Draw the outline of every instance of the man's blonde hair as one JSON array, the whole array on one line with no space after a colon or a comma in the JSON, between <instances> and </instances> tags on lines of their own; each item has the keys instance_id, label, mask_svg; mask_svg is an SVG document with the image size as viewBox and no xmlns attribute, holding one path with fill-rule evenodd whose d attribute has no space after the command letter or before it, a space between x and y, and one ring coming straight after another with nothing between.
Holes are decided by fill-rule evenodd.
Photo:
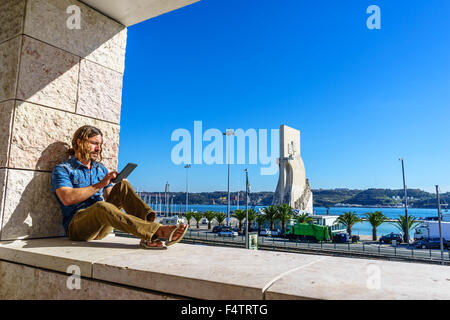
<instances>
[{"instance_id":1,"label":"man's blonde hair","mask_svg":"<svg viewBox=\"0 0 450 320\"><path fill-rule=\"evenodd\" d=\"M85 125L77 129L73 136L72 143L72 147L68 151L69 156L73 156L76 152L80 155L81 159L87 161L92 160L90 159L89 144L88 139L95 136L100 135L103 137L101 130L95 127L89 125ZM99 156L98 162L102 161L102 146L101 146ZM78 144L78 138L81 141Z\"/></svg>"}]
</instances>

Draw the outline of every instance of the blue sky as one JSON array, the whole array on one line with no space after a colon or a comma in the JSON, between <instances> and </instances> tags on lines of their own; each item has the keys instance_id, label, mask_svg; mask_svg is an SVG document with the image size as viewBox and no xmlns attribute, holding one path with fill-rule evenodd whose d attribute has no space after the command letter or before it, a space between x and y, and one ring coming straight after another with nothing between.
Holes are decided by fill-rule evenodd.
<instances>
[{"instance_id":1,"label":"blue sky","mask_svg":"<svg viewBox=\"0 0 450 320\"><path fill-rule=\"evenodd\" d=\"M407 187L434 191L434 185L441 185L441 191L450 190L450 131L448 127L450 116L450 0L411 1L317 0L204 0L189 6L129 27L122 103L119 170L129 162L139 163L138 169L128 179L141 190L162 191L166 182L170 183L171 191L184 191L186 180L184 165L175 165L171 159L171 150L178 143L170 141L172 132L181 127L193 133L194 121L202 121L203 129L278 129L281 123L301 130L301 153L312 188L402 188L400 156L405 159ZM227 190L227 165L193 165L189 172L189 190L193 192ZM243 190L245 185L244 169L248 167L252 191L275 191L278 175L262 176L258 165L231 165L231 190ZM381 30L368 30L366 8L374 4L381 8Z\"/></svg>"}]
</instances>

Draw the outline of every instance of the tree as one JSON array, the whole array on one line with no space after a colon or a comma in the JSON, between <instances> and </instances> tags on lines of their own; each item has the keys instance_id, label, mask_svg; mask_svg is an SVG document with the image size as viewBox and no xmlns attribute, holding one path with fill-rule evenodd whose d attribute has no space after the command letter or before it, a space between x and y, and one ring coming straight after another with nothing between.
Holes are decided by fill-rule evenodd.
<instances>
[{"instance_id":1,"label":"tree","mask_svg":"<svg viewBox=\"0 0 450 320\"><path fill-rule=\"evenodd\" d=\"M277 216L277 207L273 205L264 208L263 211L265 215L266 219L266 220L270 222L270 229L273 230L274 228L274 221L276 220Z\"/></svg>"},{"instance_id":2,"label":"tree","mask_svg":"<svg viewBox=\"0 0 450 320\"><path fill-rule=\"evenodd\" d=\"M344 212L344 214L338 217L337 222L340 223L341 223L347 227L347 231L349 235L350 240L352 236L352 229L353 225L357 223L362 221L356 214L355 212Z\"/></svg>"},{"instance_id":3,"label":"tree","mask_svg":"<svg viewBox=\"0 0 450 320\"><path fill-rule=\"evenodd\" d=\"M295 217L296 223L300 223L298 224L305 223L313 223L313 219L307 213L304 213L300 214Z\"/></svg>"},{"instance_id":4,"label":"tree","mask_svg":"<svg viewBox=\"0 0 450 320\"><path fill-rule=\"evenodd\" d=\"M185 217L189 226L190 226L190 222L193 217L193 212L189 211L184 213L184 217Z\"/></svg>"},{"instance_id":5,"label":"tree","mask_svg":"<svg viewBox=\"0 0 450 320\"><path fill-rule=\"evenodd\" d=\"M282 227L282 232L284 232L286 228L286 222L291 219L293 215L293 211L292 207L285 203L280 205L279 205L275 208L277 208L277 212L276 217L281 221Z\"/></svg>"},{"instance_id":6,"label":"tree","mask_svg":"<svg viewBox=\"0 0 450 320\"><path fill-rule=\"evenodd\" d=\"M372 226L372 237L373 241L377 241L377 228L388 219L381 211L377 211L373 212L370 212L365 214L366 217L368 221Z\"/></svg>"},{"instance_id":7,"label":"tree","mask_svg":"<svg viewBox=\"0 0 450 320\"><path fill-rule=\"evenodd\" d=\"M242 230L242 221L246 218L246 214L245 210L237 209L236 209L232 215L232 217L236 218L239 222L239 230Z\"/></svg>"},{"instance_id":8,"label":"tree","mask_svg":"<svg viewBox=\"0 0 450 320\"><path fill-rule=\"evenodd\" d=\"M196 221L197 227L198 230L199 228L199 223L200 221L203 217L203 213L201 212L195 212L193 213L193 217Z\"/></svg>"},{"instance_id":9,"label":"tree","mask_svg":"<svg viewBox=\"0 0 450 320\"><path fill-rule=\"evenodd\" d=\"M208 220L208 229L211 229L211 223L212 221L215 217L215 213L212 211L209 210L204 213L204 217Z\"/></svg>"},{"instance_id":10,"label":"tree","mask_svg":"<svg viewBox=\"0 0 450 320\"><path fill-rule=\"evenodd\" d=\"M406 221L406 219L404 215L399 215L399 219L396 221L390 223L392 224L400 230L403 234L404 242L408 244L409 243L409 239L407 239L406 235L406 231L408 227L408 234L410 234L409 230L410 230L420 224L414 216L408 216L408 221Z\"/></svg>"},{"instance_id":11,"label":"tree","mask_svg":"<svg viewBox=\"0 0 450 320\"><path fill-rule=\"evenodd\" d=\"M219 212L215 213L215 218L219 225L219 226L223 224L223 222L226 218L226 216L224 212Z\"/></svg>"},{"instance_id":12,"label":"tree","mask_svg":"<svg viewBox=\"0 0 450 320\"><path fill-rule=\"evenodd\" d=\"M261 230L262 226L266 220L267 220L265 215L263 214L257 214L255 218L255 220L258 225L258 235Z\"/></svg>"},{"instance_id":13,"label":"tree","mask_svg":"<svg viewBox=\"0 0 450 320\"><path fill-rule=\"evenodd\" d=\"M252 209L248 209L248 228L250 229L251 226L253 222L256 218L257 212L256 213L255 209L251 208Z\"/></svg>"}]
</instances>

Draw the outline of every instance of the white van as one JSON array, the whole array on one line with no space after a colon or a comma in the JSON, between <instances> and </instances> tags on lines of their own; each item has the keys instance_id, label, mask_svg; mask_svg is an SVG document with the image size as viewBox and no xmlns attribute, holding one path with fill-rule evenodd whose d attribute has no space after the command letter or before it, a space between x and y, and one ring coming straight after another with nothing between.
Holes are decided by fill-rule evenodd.
<instances>
[{"instance_id":1,"label":"white van","mask_svg":"<svg viewBox=\"0 0 450 320\"><path fill-rule=\"evenodd\" d=\"M177 216L173 216L175 217L163 217L159 222L160 224L165 225L173 225L182 224L186 224L186 222L184 218L180 218Z\"/></svg>"}]
</instances>

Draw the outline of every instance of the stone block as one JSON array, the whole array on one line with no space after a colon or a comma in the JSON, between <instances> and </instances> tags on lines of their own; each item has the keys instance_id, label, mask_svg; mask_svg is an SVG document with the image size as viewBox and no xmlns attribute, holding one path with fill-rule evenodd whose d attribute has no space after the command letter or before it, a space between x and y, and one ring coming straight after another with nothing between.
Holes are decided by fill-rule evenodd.
<instances>
[{"instance_id":1,"label":"stone block","mask_svg":"<svg viewBox=\"0 0 450 320\"><path fill-rule=\"evenodd\" d=\"M4 197L5 195L6 185L6 175L7 169L0 169L0 240L1 238L1 222L3 219Z\"/></svg>"},{"instance_id":2,"label":"stone block","mask_svg":"<svg viewBox=\"0 0 450 320\"><path fill-rule=\"evenodd\" d=\"M82 60L80 64L80 81L77 108L76 113L84 115L98 119L105 120L116 123L120 123L120 119L123 75L119 73L86 60Z\"/></svg>"},{"instance_id":3,"label":"stone block","mask_svg":"<svg viewBox=\"0 0 450 320\"><path fill-rule=\"evenodd\" d=\"M42 41L77 55L77 56L85 58L117 71L123 74L124 69L124 65L126 42L126 31L124 26L107 17L78 1L72 0L36 0L32 1L28 1L25 22L24 33ZM67 22L73 14L69 9L69 14L66 9L75 4L80 10L81 23L80 24L80 29L71 29L67 26Z\"/></svg>"},{"instance_id":4,"label":"stone block","mask_svg":"<svg viewBox=\"0 0 450 320\"><path fill-rule=\"evenodd\" d=\"M0 103L0 168L7 166L9 150L11 133L11 129L15 100L10 100Z\"/></svg>"},{"instance_id":5,"label":"stone block","mask_svg":"<svg viewBox=\"0 0 450 320\"><path fill-rule=\"evenodd\" d=\"M93 266L93 278L140 287L161 292L165 292L197 299L205 299L232 300L236 299L249 300L262 300L262 291L266 284L281 274L294 268L317 260L317 256L279 253L275 253L268 251L257 251L234 248L228 248L209 246L200 246L184 244L177 244L166 250L150 252L145 250L137 251L119 256L112 256L95 262Z\"/></svg>"},{"instance_id":6,"label":"stone block","mask_svg":"<svg viewBox=\"0 0 450 320\"><path fill-rule=\"evenodd\" d=\"M16 95L17 81L19 66L20 47L21 47L22 36L19 36L0 44L0 102L11 99L15 99Z\"/></svg>"},{"instance_id":7,"label":"stone block","mask_svg":"<svg viewBox=\"0 0 450 320\"><path fill-rule=\"evenodd\" d=\"M68 279L71 284L69 277L72 274L63 274L35 268L27 266L4 261L0 261L0 288L0 299L5 300L67 300L173 300L178 298L169 295L165 295L154 292L147 292L137 289L96 281L91 279L81 278L79 283L80 285L79 289L74 289L70 290L67 285Z\"/></svg>"},{"instance_id":8,"label":"stone block","mask_svg":"<svg viewBox=\"0 0 450 320\"><path fill-rule=\"evenodd\" d=\"M28 240L20 241L15 241L4 244L0 243L0 256L5 260L40 268L61 272L65 272L70 265L77 265L80 269L80 275L83 277L92 277L93 261L109 257L142 250L139 246L139 239L125 239L117 237L113 235L109 235L102 240L82 241L72 241L65 237L41 239L34 239L31 246Z\"/></svg>"},{"instance_id":9,"label":"stone block","mask_svg":"<svg viewBox=\"0 0 450 320\"><path fill-rule=\"evenodd\" d=\"M320 257L317 263L311 265L307 268L298 269L283 276L268 289L265 296L267 300L307 299L335 300L425 300L450 299L449 281L450 277L450 269L446 266L416 263L381 261L353 258L331 257Z\"/></svg>"},{"instance_id":10,"label":"stone block","mask_svg":"<svg viewBox=\"0 0 450 320\"><path fill-rule=\"evenodd\" d=\"M108 169L116 169L118 159L119 133L120 129L119 125L113 124L103 121L93 119L59 110L48 108L25 102L18 102L16 107L11 146L9 168L15 168L47 171L51 171L54 165L61 162L67 158L66 152L71 144L73 133L80 127L84 125L92 125L98 127L103 133L103 162Z\"/></svg>"},{"instance_id":11,"label":"stone block","mask_svg":"<svg viewBox=\"0 0 450 320\"><path fill-rule=\"evenodd\" d=\"M21 63L18 84L18 89L17 98L23 100L47 106L58 109L74 112L76 103L79 71L79 58L63 50L58 49L43 42L24 36L21 57Z\"/></svg>"},{"instance_id":12,"label":"stone block","mask_svg":"<svg viewBox=\"0 0 450 320\"><path fill-rule=\"evenodd\" d=\"M0 43L10 39L22 33L23 29L24 22L25 4L25 0L3 0L0 4Z\"/></svg>"},{"instance_id":13,"label":"stone block","mask_svg":"<svg viewBox=\"0 0 450 320\"><path fill-rule=\"evenodd\" d=\"M64 232L62 225L62 218L61 209L57 201L55 196L51 191L51 174L44 172L36 172L24 170L18 170L8 169L3 216L3 221L1 231L1 240L63 236Z\"/></svg>"}]
</instances>

